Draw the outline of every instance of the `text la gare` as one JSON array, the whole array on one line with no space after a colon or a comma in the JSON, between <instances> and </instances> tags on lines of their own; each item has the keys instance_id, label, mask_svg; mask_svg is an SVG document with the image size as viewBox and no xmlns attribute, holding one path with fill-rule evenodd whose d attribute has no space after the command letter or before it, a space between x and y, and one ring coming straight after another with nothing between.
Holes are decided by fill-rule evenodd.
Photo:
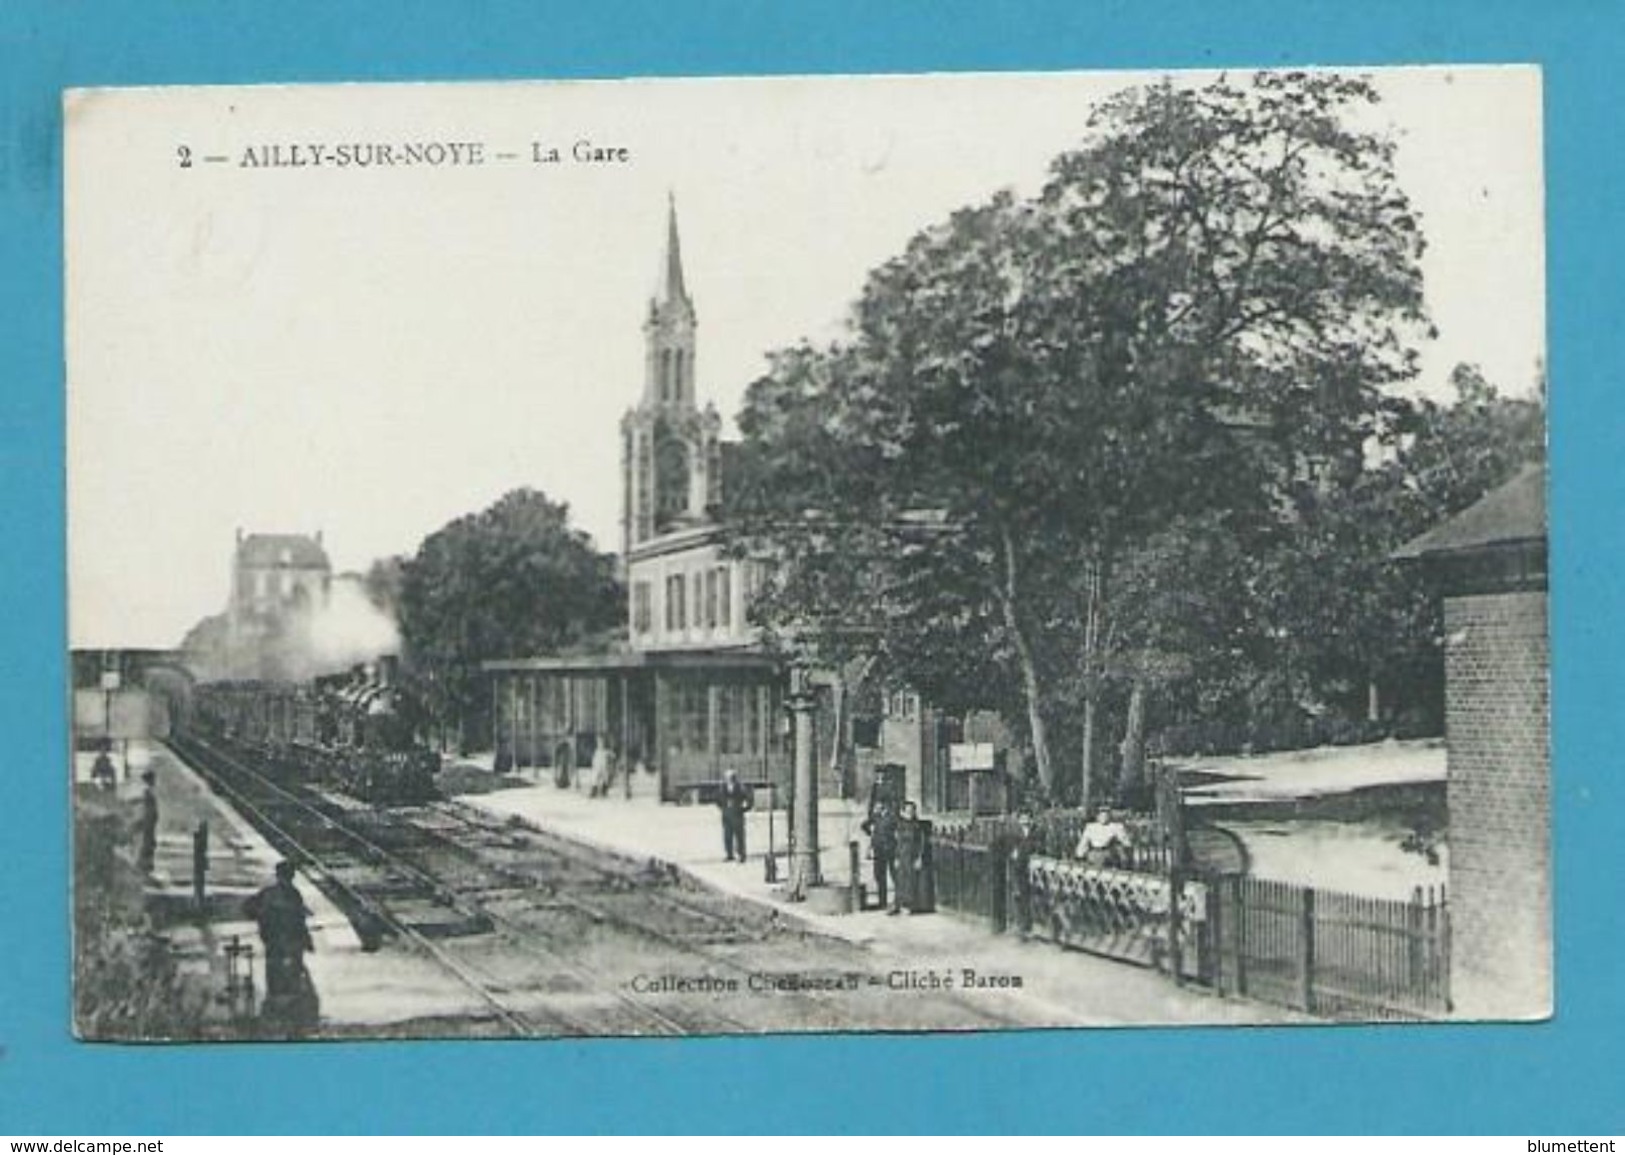
<instances>
[{"instance_id":1,"label":"text la gare","mask_svg":"<svg viewBox=\"0 0 1625 1155\"><path fill-rule=\"evenodd\" d=\"M631 161L631 149L625 146L611 145L580 138L567 148L541 141L533 141L531 148L531 161L537 164L559 164L564 163L587 164L625 164Z\"/></svg>"}]
</instances>

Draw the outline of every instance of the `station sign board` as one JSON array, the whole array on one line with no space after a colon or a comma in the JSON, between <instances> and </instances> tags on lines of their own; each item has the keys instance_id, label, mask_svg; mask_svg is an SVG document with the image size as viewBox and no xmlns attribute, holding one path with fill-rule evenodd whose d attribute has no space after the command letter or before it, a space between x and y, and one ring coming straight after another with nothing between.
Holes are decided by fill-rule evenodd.
<instances>
[{"instance_id":1,"label":"station sign board","mask_svg":"<svg viewBox=\"0 0 1625 1155\"><path fill-rule=\"evenodd\" d=\"M995 749L993 743L955 743L949 745L949 758L950 770L956 772L967 771L992 770L995 766Z\"/></svg>"}]
</instances>

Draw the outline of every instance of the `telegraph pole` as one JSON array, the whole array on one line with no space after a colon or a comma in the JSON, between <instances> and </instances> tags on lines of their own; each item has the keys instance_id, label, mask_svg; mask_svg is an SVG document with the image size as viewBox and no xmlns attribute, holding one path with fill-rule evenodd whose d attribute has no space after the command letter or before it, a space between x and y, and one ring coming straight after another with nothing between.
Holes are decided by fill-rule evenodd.
<instances>
[{"instance_id":1,"label":"telegraph pole","mask_svg":"<svg viewBox=\"0 0 1625 1155\"><path fill-rule=\"evenodd\" d=\"M790 692L785 704L793 718L793 771L794 791L791 821L792 856L788 897L796 901L805 900L809 889L822 885L817 827L818 801L813 722L816 700L805 665L795 664L790 671Z\"/></svg>"}]
</instances>

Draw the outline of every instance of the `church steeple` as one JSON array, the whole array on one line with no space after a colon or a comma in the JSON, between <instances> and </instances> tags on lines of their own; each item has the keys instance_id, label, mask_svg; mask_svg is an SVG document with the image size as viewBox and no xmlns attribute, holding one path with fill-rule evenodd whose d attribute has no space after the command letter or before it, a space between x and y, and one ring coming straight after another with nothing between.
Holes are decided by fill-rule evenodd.
<instances>
[{"instance_id":1,"label":"church steeple","mask_svg":"<svg viewBox=\"0 0 1625 1155\"><path fill-rule=\"evenodd\" d=\"M692 300L687 293L683 272L680 241L674 195L669 194L667 232L660 272L645 324L647 361L644 403L666 409L690 410L694 409L694 367L696 318Z\"/></svg>"},{"instance_id":2,"label":"church steeple","mask_svg":"<svg viewBox=\"0 0 1625 1155\"><path fill-rule=\"evenodd\" d=\"M622 420L623 508L623 555L629 558L638 545L675 529L701 523L720 500L720 417L712 404L701 407L696 400L696 313L686 287L674 197L669 196L666 234L658 277L643 327L646 349L645 378L641 401Z\"/></svg>"},{"instance_id":3,"label":"church steeple","mask_svg":"<svg viewBox=\"0 0 1625 1155\"><path fill-rule=\"evenodd\" d=\"M654 309L679 303L692 311L692 303L688 297L684 280L681 256L681 250L674 193L668 192L668 224L667 237L660 278L652 305Z\"/></svg>"}]
</instances>

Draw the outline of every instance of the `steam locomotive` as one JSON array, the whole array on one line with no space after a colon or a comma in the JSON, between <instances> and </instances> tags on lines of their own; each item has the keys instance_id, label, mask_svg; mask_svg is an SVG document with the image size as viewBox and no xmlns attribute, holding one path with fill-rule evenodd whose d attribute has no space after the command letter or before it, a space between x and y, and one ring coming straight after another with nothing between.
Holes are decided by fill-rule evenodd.
<instances>
[{"instance_id":1,"label":"steam locomotive","mask_svg":"<svg viewBox=\"0 0 1625 1155\"><path fill-rule=\"evenodd\" d=\"M416 741L416 705L397 681L395 659L387 657L375 664L302 682L256 681L219 681L202 684L194 689L190 723L197 733L248 756L279 780L325 786L376 805L413 805L436 798L435 776L440 770L440 756Z\"/></svg>"}]
</instances>

